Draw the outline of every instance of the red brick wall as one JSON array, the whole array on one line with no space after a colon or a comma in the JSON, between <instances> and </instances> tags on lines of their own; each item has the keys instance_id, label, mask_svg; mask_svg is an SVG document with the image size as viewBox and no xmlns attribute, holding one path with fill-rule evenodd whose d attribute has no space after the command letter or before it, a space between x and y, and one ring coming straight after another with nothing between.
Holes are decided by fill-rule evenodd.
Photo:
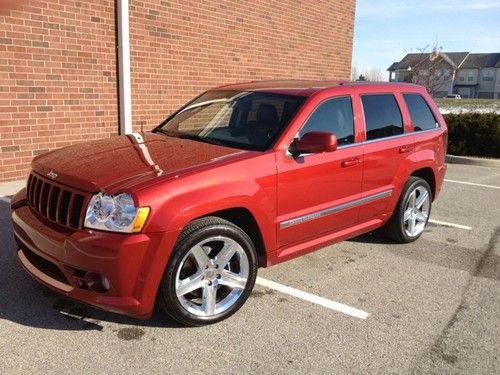
<instances>
[{"instance_id":1,"label":"red brick wall","mask_svg":"<svg viewBox=\"0 0 500 375\"><path fill-rule=\"evenodd\" d=\"M133 116L136 129L142 124L147 129L160 122L166 114L206 88L238 81L284 78L305 79L348 79L350 75L355 0L264 0L242 1L218 0L209 1L183 0L160 1L146 0L130 0L133 97Z\"/></svg>"},{"instance_id":2,"label":"red brick wall","mask_svg":"<svg viewBox=\"0 0 500 375\"><path fill-rule=\"evenodd\" d=\"M240 1L130 0L133 101L133 119L135 129L150 129L186 100L209 87L237 81L284 78L348 79L350 71L355 0L304 1L294 0ZM18 10L0 11L0 181L25 178L32 157L47 150L90 139L118 134L118 115L115 10L115 1L32 0Z\"/></svg>"},{"instance_id":3,"label":"red brick wall","mask_svg":"<svg viewBox=\"0 0 500 375\"><path fill-rule=\"evenodd\" d=\"M25 178L32 157L49 150L89 139L94 139L116 132L117 114L115 12L114 0L84 1L56 0L38 1L32 0L28 5L16 10L0 11L0 181Z\"/></svg>"}]
</instances>

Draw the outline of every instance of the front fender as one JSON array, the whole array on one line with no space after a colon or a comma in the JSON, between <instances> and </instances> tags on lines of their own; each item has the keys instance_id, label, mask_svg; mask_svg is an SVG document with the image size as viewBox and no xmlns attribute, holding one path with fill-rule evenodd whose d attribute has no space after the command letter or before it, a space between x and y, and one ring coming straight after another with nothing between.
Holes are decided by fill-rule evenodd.
<instances>
[{"instance_id":1,"label":"front fender","mask_svg":"<svg viewBox=\"0 0 500 375\"><path fill-rule=\"evenodd\" d=\"M179 233L194 219L211 214L218 211L234 208L244 208L252 214L260 230L266 249L275 249L276 242L276 171L274 154L264 154L249 160L244 160L232 165L228 165L192 174L154 186L138 194L141 204L151 206L151 214L143 231L148 232L160 232Z\"/></svg>"}]
</instances>

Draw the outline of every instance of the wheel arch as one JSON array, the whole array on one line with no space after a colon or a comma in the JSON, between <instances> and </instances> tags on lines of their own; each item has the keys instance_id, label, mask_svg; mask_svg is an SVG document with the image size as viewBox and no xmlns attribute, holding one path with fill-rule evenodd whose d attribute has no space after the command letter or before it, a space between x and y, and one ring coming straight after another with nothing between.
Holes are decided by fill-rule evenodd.
<instances>
[{"instance_id":1,"label":"wheel arch","mask_svg":"<svg viewBox=\"0 0 500 375\"><path fill-rule=\"evenodd\" d=\"M436 180L434 172L432 168L430 167L425 167L416 170L412 172L410 176L418 177L421 178L426 181L429 185L431 189L432 197L432 201L436 196Z\"/></svg>"},{"instance_id":2,"label":"wheel arch","mask_svg":"<svg viewBox=\"0 0 500 375\"><path fill-rule=\"evenodd\" d=\"M192 221L199 219L199 218L213 216L226 220L239 227L249 236L253 243L258 257L258 263L259 267L264 267L267 263L267 254L262 234L256 220L251 212L247 208L241 207L235 207L208 213L200 217L192 219Z\"/></svg>"},{"instance_id":3,"label":"wheel arch","mask_svg":"<svg viewBox=\"0 0 500 375\"><path fill-rule=\"evenodd\" d=\"M226 220L242 229L250 238L253 242L258 259L259 267L265 267L267 260L267 254L262 233L257 222L251 212L247 208L241 207L235 207L213 212L212 212L202 216L202 217L213 216Z\"/></svg>"}]
</instances>

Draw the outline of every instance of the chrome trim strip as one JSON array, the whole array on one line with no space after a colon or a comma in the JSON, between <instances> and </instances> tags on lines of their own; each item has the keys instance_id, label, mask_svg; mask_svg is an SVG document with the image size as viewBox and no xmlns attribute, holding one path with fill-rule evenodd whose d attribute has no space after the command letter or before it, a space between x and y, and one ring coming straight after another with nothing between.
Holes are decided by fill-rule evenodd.
<instances>
[{"instance_id":1,"label":"chrome trim strip","mask_svg":"<svg viewBox=\"0 0 500 375\"><path fill-rule=\"evenodd\" d=\"M349 148L357 146L361 146L362 144L362 142L357 142L359 143L354 142L352 143L338 146L337 149L337 150L346 149L344 148Z\"/></svg>"},{"instance_id":2,"label":"chrome trim strip","mask_svg":"<svg viewBox=\"0 0 500 375\"><path fill-rule=\"evenodd\" d=\"M433 132L441 130L441 126L440 128L429 129L418 131L413 130L413 131L400 134L392 136L386 137L376 138L378 139L366 140L359 143L361 144L369 144L382 141L400 138L409 136L413 135L413 136L428 132Z\"/></svg>"},{"instance_id":3,"label":"chrome trim strip","mask_svg":"<svg viewBox=\"0 0 500 375\"><path fill-rule=\"evenodd\" d=\"M411 132L407 132L400 134L384 137L368 140L363 141L362 144L369 144L377 142L389 140L406 137L408 136L415 135L413 131Z\"/></svg>"},{"instance_id":4,"label":"chrome trim strip","mask_svg":"<svg viewBox=\"0 0 500 375\"><path fill-rule=\"evenodd\" d=\"M413 130L413 131L387 137L383 137L371 140L367 140L360 142L355 142L350 144L338 146L337 150L358 146L362 146L368 144L394 139L401 138L413 135L417 135L429 132L437 132L442 130L440 126L436 128L417 131ZM286 150L286 155L289 159L292 155L289 151L289 147ZM305 157L311 155L315 155L311 153L305 153L307 154L302 154L298 157Z\"/></svg>"},{"instance_id":5,"label":"chrome trim strip","mask_svg":"<svg viewBox=\"0 0 500 375\"><path fill-rule=\"evenodd\" d=\"M442 130L441 126L438 126L438 127L430 129L422 130L413 130L413 133L416 135L429 132L434 132Z\"/></svg>"},{"instance_id":6,"label":"chrome trim strip","mask_svg":"<svg viewBox=\"0 0 500 375\"><path fill-rule=\"evenodd\" d=\"M376 200L392 196L393 188L382 192L348 202L340 205L334 206L318 211L291 219L284 221L280 223L280 229L283 229L309 221L316 219L339 212L348 209L356 207L370 202Z\"/></svg>"},{"instance_id":7,"label":"chrome trim strip","mask_svg":"<svg viewBox=\"0 0 500 375\"><path fill-rule=\"evenodd\" d=\"M339 146L338 145L337 150L341 150L344 149L363 145L363 142L356 142L358 143L353 143ZM288 159L293 158L293 156L290 152L289 149L291 147L287 147L285 155ZM302 153L304 154L300 154L297 158L301 158L306 157L312 155L317 155L314 153Z\"/></svg>"},{"instance_id":8,"label":"chrome trim strip","mask_svg":"<svg viewBox=\"0 0 500 375\"><path fill-rule=\"evenodd\" d=\"M437 132L443 129L440 126L436 128L417 131L413 130L413 131L387 137L383 137L371 140L367 140L359 142L355 142L350 144L338 146L336 150L358 146L362 146L368 144L394 139L405 137L412 135L417 135L430 132ZM293 156L289 151L289 147L287 147L286 152L286 158L292 158ZM311 155L316 155L313 153L307 153L305 154L300 154L299 157L305 157Z\"/></svg>"}]
</instances>

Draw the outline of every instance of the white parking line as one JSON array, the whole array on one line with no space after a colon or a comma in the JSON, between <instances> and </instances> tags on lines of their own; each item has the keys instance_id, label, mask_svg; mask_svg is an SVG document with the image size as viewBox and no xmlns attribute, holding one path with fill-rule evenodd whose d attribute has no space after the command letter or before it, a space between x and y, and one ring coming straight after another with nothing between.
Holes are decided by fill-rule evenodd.
<instances>
[{"instance_id":1,"label":"white parking line","mask_svg":"<svg viewBox=\"0 0 500 375\"><path fill-rule=\"evenodd\" d=\"M11 199L8 197L6 197L0 196L0 201L7 202L5 203L10 203Z\"/></svg>"},{"instance_id":2,"label":"white parking line","mask_svg":"<svg viewBox=\"0 0 500 375\"><path fill-rule=\"evenodd\" d=\"M346 314L350 316L365 320L369 317L369 313L347 305L340 303L306 292L290 287L280 284L276 282L259 277L257 277L256 284L300 299Z\"/></svg>"},{"instance_id":3,"label":"white parking line","mask_svg":"<svg viewBox=\"0 0 500 375\"><path fill-rule=\"evenodd\" d=\"M452 223L438 220L429 219L428 222L438 225L455 228L467 230L472 230L472 227L459 224Z\"/></svg>"},{"instance_id":4,"label":"white parking line","mask_svg":"<svg viewBox=\"0 0 500 375\"><path fill-rule=\"evenodd\" d=\"M500 191L500 186L489 185L476 183L469 182L463 181L454 180L444 179L445 182L455 183L459 184L475 186L493 189L499 189Z\"/></svg>"}]
</instances>

